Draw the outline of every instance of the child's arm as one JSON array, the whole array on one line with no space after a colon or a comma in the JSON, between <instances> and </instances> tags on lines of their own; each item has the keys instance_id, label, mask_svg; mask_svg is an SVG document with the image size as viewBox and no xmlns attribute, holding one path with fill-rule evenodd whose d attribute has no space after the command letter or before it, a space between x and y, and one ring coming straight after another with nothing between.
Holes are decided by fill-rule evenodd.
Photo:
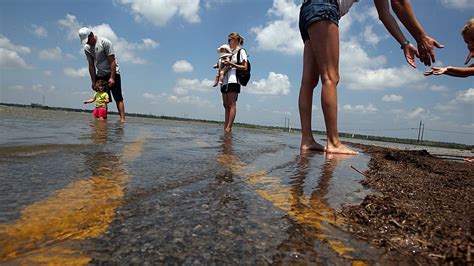
<instances>
[{"instance_id":1,"label":"child's arm","mask_svg":"<svg viewBox=\"0 0 474 266\"><path fill-rule=\"evenodd\" d=\"M93 103L95 100L95 98L93 97L89 99L84 101L83 103L86 104Z\"/></svg>"},{"instance_id":2,"label":"child's arm","mask_svg":"<svg viewBox=\"0 0 474 266\"><path fill-rule=\"evenodd\" d=\"M424 73L425 76L436 75L447 75L455 77L461 77L466 78L464 77L474 76L474 65L472 65L468 67L455 67L451 66L445 67L433 67L429 70Z\"/></svg>"}]
</instances>

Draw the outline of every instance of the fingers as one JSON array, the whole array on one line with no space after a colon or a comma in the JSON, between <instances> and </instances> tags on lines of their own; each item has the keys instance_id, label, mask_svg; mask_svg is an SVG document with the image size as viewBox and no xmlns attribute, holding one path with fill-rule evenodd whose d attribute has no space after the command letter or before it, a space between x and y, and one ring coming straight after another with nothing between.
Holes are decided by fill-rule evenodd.
<instances>
[{"instance_id":1,"label":"fingers","mask_svg":"<svg viewBox=\"0 0 474 266\"><path fill-rule=\"evenodd\" d=\"M433 71L431 70L426 71L424 72L424 76L428 76L433 75Z\"/></svg>"},{"instance_id":2,"label":"fingers","mask_svg":"<svg viewBox=\"0 0 474 266\"><path fill-rule=\"evenodd\" d=\"M433 43L436 48L444 48L445 46L444 45L439 43L438 41L434 40L434 43Z\"/></svg>"}]
</instances>

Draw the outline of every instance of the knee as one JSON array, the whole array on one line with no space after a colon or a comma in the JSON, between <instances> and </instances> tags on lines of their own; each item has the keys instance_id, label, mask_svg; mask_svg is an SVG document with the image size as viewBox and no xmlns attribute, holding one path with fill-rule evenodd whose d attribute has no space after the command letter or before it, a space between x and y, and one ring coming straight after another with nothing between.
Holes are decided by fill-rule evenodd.
<instances>
[{"instance_id":1,"label":"knee","mask_svg":"<svg viewBox=\"0 0 474 266\"><path fill-rule=\"evenodd\" d=\"M339 82L340 78L339 73L331 73L333 74L328 74L321 77L321 78L323 85L327 85L331 84L335 86L337 86Z\"/></svg>"}]
</instances>

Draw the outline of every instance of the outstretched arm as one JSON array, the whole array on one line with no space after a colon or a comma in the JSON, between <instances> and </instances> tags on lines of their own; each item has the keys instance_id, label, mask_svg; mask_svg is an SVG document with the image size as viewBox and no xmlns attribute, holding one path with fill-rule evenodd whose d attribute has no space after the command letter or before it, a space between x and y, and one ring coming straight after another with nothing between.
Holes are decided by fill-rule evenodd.
<instances>
[{"instance_id":1,"label":"outstretched arm","mask_svg":"<svg viewBox=\"0 0 474 266\"><path fill-rule=\"evenodd\" d=\"M92 97L89 99L84 101L83 103L86 104L92 103L96 100L94 99L96 98Z\"/></svg>"},{"instance_id":2,"label":"outstretched arm","mask_svg":"<svg viewBox=\"0 0 474 266\"><path fill-rule=\"evenodd\" d=\"M389 10L389 5L387 0L374 0L375 7L376 7L379 18L389 32L398 42L403 50L405 58L408 64L415 68L416 68L415 56L419 58L417 49L411 44L408 41L400 29L399 25L391 14Z\"/></svg>"},{"instance_id":3,"label":"outstretched arm","mask_svg":"<svg viewBox=\"0 0 474 266\"><path fill-rule=\"evenodd\" d=\"M432 67L431 70L425 72L424 74L425 76L436 75L447 75L455 77L461 77L466 78L464 77L474 76L474 65L472 65L468 67L455 67L451 66L445 67Z\"/></svg>"},{"instance_id":4,"label":"outstretched arm","mask_svg":"<svg viewBox=\"0 0 474 266\"><path fill-rule=\"evenodd\" d=\"M434 47L443 48L444 46L434 39L428 36L418 21L415 15L409 0L391 0L391 4L392 8L397 16L410 33L416 40L418 46L418 50L420 59L425 65L430 66L432 62L435 62L435 56Z\"/></svg>"}]
</instances>

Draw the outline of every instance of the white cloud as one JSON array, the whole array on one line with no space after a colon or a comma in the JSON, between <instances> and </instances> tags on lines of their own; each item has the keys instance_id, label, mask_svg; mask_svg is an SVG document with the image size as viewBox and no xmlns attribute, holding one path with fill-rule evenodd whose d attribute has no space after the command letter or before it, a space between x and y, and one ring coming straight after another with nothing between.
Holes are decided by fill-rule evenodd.
<instances>
[{"instance_id":1,"label":"white cloud","mask_svg":"<svg viewBox=\"0 0 474 266\"><path fill-rule=\"evenodd\" d=\"M178 60L180 61L175 62L173 66L173 69L175 73L182 73L191 72L193 71L193 67L192 64L185 60Z\"/></svg>"},{"instance_id":2,"label":"white cloud","mask_svg":"<svg viewBox=\"0 0 474 266\"><path fill-rule=\"evenodd\" d=\"M382 101L389 102L399 102L403 100L403 96L391 94L392 95L384 95L382 99Z\"/></svg>"},{"instance_id":3,"label":"white cloud","mask_svg":"<svg viewBox=\"0 0 474 266\"><path fill-rule=\"evenodd\" d=\"M22 68L27 69L31 69L32 67L25 62L18 54L17 52L9 50L2 48L0 48L0 66L1 68L12 69Z\"/></svg>"},{"instance_id":4,"label":"white cloud","mask_svg":"<svg viewBox=\"0 0 474 266\"><path fill-rule=\"evenodd\" d=\"M258 81L254 81L250 84L246 90L246 92L251 94L266 95L285 95L289 94L291 85L288 76L282 74L278 74L271 71L268 75L267 79L261 79Z\"/></svg>"},{"instance_id":5,"label":"white cloud","mask_svg":"<svg viewBox=\"0 0 474 266\"><path fill-rule=\"evenodd\" d=\"M474 104L474 88L471 88L465 91L461 91L457 94L456 99L456 101L467 104Z\"/></svg>"},{"instance_id":6,"label":"white cloud","mask_svg":"<svg viewBox=\"0 0 474 266\"><path fill-rule=\"evenodd\" d=\"M139 51L157 48L160 43L148 38L142 39L142 42L136 43L130 42L123 38L118 37L108 23L94 26L89 26L89 27L95 35L107 38L112 42L117 56L117 60L119 63L146 64L149 62L138 55ZM82 23L78 22L75 16L68 13L66 17L58 22L68 33L68 38L75 40L79 43L78 30L82 25Z\"/></svg>"},{"instance_id":7,"label":"white cloud","mask_svg":"<svg viewBox=\"0 0 474 266\"><path fill-rule=\"evenodd\" d=\"M407 116L409 119L422 118L423 118L424 113L426 113L424 109L421 107L416 108L414 111L408 113Z\"/></svg>"},{"instance_id":8,"label":"white cloud","mask_svg":"<svg viewBox=\"0 0 474 266\"><path fill-rule=\"evenodd\" d=\"M58 47L54 47L56 48L45 49L40 51L38 55L40 59L50 61L59 61L63 59L64 57L62 50Z\"/></svg>"},{"instance_id":9,"label":"white cloud","mask_svg":"<svg viewBox=\"0 0 474 266\"><path fill-rule=\"evenodd\" d=\"M56 91L56 87L53 85L47 86L49 87L44 86L41 84L34 84L30 89L31 91L39 93L49 93L54 92Z\"/></svg>"},{"instance_id":10,"label":"white cloud","mask_svg":"<svg viewBox=\"0 0 474 266\"><path fill-rule=\"evenodd\" d=\"M201 80L195 79L178 79L176 84L173 90L176 94L181 95L186 95L190 91L206 92L215 91L215 90L216 89L211 86L215 83L213 81L206 79L199 81Z\"/></svg>"},{"instance_id":11,"label":"white cloud","mask_svg":"<svg viewBox=\"0 0 474 266\"><path fill-rule=\"evenodd\" d=\"M37 36L38 37L42 38L46 38L48 36L48 32L47 31L44 27L33 24L31 25L33 34Z\"/></svg>"},{"instance_id":12,"label":"white cloud","mask_svg":"<svg viewBox=\"0 0 474 266\"><path fill-rule=\"evenodd\" d=\"M78 44L80 42L78 34L78 30L82 27L83 24L77 21L75 16L70 14L67 14L65 18L58 21L59 26L64 29L68 30L67 35L69 40L77 40Z\"/></svg>"},{"instance_id":13,"label":"white cloud","mask_svg":"<svg viewBox=\"0 0 474 266\"><path fill-rule=\"evenodd\" d=\"M168 0L118 0L118 3L130 7L131 11L135 16L135 20L139 22L145 20L150 22L156 26L163 26L174 16L179 16L190 23L196 23L200 22L199 11L199 0L176 1Z\"/></svg>"},{"instance_id":14,"label":"white cloud","mask_svg":"<svg viewBox=\"0 0 474 266\"><path fill-rule=\"evenodd\" d=\"M474 9L474 5L472 1L473 0L441 0L441 3L447 7L448 8L464 10L467 9Z\"/></svg>"},{"instance_id":15,"label":"white cloud","mask_svg":"<svg viewBox=\"0 0 474 266\"><path fill-rule=\"evenodd\" d=\"M69 68L65 68L63 72L67 76L75 78L82 77L86 77L88 74L88 68L86 67L82 67L84 68L77 69Z\"/></svg>"},{"instance_id":16,"label":"white cloud","mask_svg":"<svg viewBox=\"0 0 474 266\"><path fill-rule=\"evenodd\" d=\"M27 54L31 52L31 49L28 47L16 44L14 44L7 38L0 34L0 48L7 49L5 50L13 51L20 54Z\"/></svg>"},{"instance_id":17,"label":"white cloud","mask_svg":"<svg viewBox=\"0 0 474 266\"><path fill-rule=\"evenodd\" d=\"M52 76L52 71L50 70L46 70L42 72L45 74L43 75L48 76Z\"/></svg>"},{"instance_id":18,"label":"white cloud","mask_svg":"<svg viewBox=\"0 0 474 266\"><path fill-rule=\"evenodd\" d=\"M343 110L348 112L355 113L375 113L378 109L374 106L372 104L366 105L368 106L361 105L357 105L353 106L349 104L347 104L343 106Z\"/></svg>"},{"instance_id":19,"label":"white cloud","mask_svg":"<svg viewBox=\"0 0 474 266\"><path fill-rule=\"evenodd\" d=\"M181 97L174 95L170 95L167 99L168 102L180 104L188 104L195 105L199 107L209 107L214 106L210 101L203 99L197 96L185 96Z\"/></svg>"},{"instance_id":20,"label":"white cloud","mask_svg":"<svg viewBox=\"0 0 474 266\"><path fill-rule=\"evenodd\" d=\"M268 12L268 14L277 17L277 19L268 23L264 26L258 26L251 28L251 32L256 34L256 39L258 49L281 52L288 54L301 54L303 50L303 43L298 30L299 5L296 5L292 0L275 0L272 7Z\"/></svg>"},{"instance_id":21,"label":"white cloud","mask_svg":"<svg viewBox=\"0 0 474 266\"><path fill-rule=\"evenodd\" d=\"M405 65L398 67L383 68L387 62L386 56L377 56L373 57L369 56L365 50L354 38L349 41L341 41L341 61L340 66L341 80L341 84L345 85L348 89L359 90L382 90L388 88L399 88L411 85L413 86L424 80L423 75L417 71Z\"/></svg>"},{"instance_id":22,"label":"white cloud","mask_svg":"<svg viewBox=\"0 0 474 266\"><path fill-rule=\"evenodd\" d=\"M155 95L150 93L143 93L142 96L147 99L155 99L159 97Z\"/></svg>"},{"instance_id":23,"label":"white cloud","mask_svg":"<svg viewBox=\"0 0 474 266\"><path fill-rule=\"evenodd\" d=\"M384 37L378 36L378 35L374 33L371 25L367 26L366 25L364 32L362 33L362 37L365 42L371 45L376 45L382 40L386 38Z\"/></svg>"},{"instance_id":24,"label":"white cloud","mask_svg":"<svg viewBox=\"0 0 474 266\"><path fill-rule=\"evenodd\" d=\"M449 101L446 103L439 103L433 108L435 109L442 112L453 111L460 110L466 108L464 105L473 105L474 103L474 88L470 88L470 89L463 91L459 91L454 98ZM468 108L473 108L471 107L466 107Z\"/></svg>"},{"instance_id":25,"label":"white cloud","mask_svg":"<svg viewBox=\"0 0 474 266\"><path fill-rule=\"evenodd\" d=\"M429 88L429 90L436 92L446 92L450 90L446 87L447 86L442 85L431 85Z\"/></svg>"}]
</instances>

